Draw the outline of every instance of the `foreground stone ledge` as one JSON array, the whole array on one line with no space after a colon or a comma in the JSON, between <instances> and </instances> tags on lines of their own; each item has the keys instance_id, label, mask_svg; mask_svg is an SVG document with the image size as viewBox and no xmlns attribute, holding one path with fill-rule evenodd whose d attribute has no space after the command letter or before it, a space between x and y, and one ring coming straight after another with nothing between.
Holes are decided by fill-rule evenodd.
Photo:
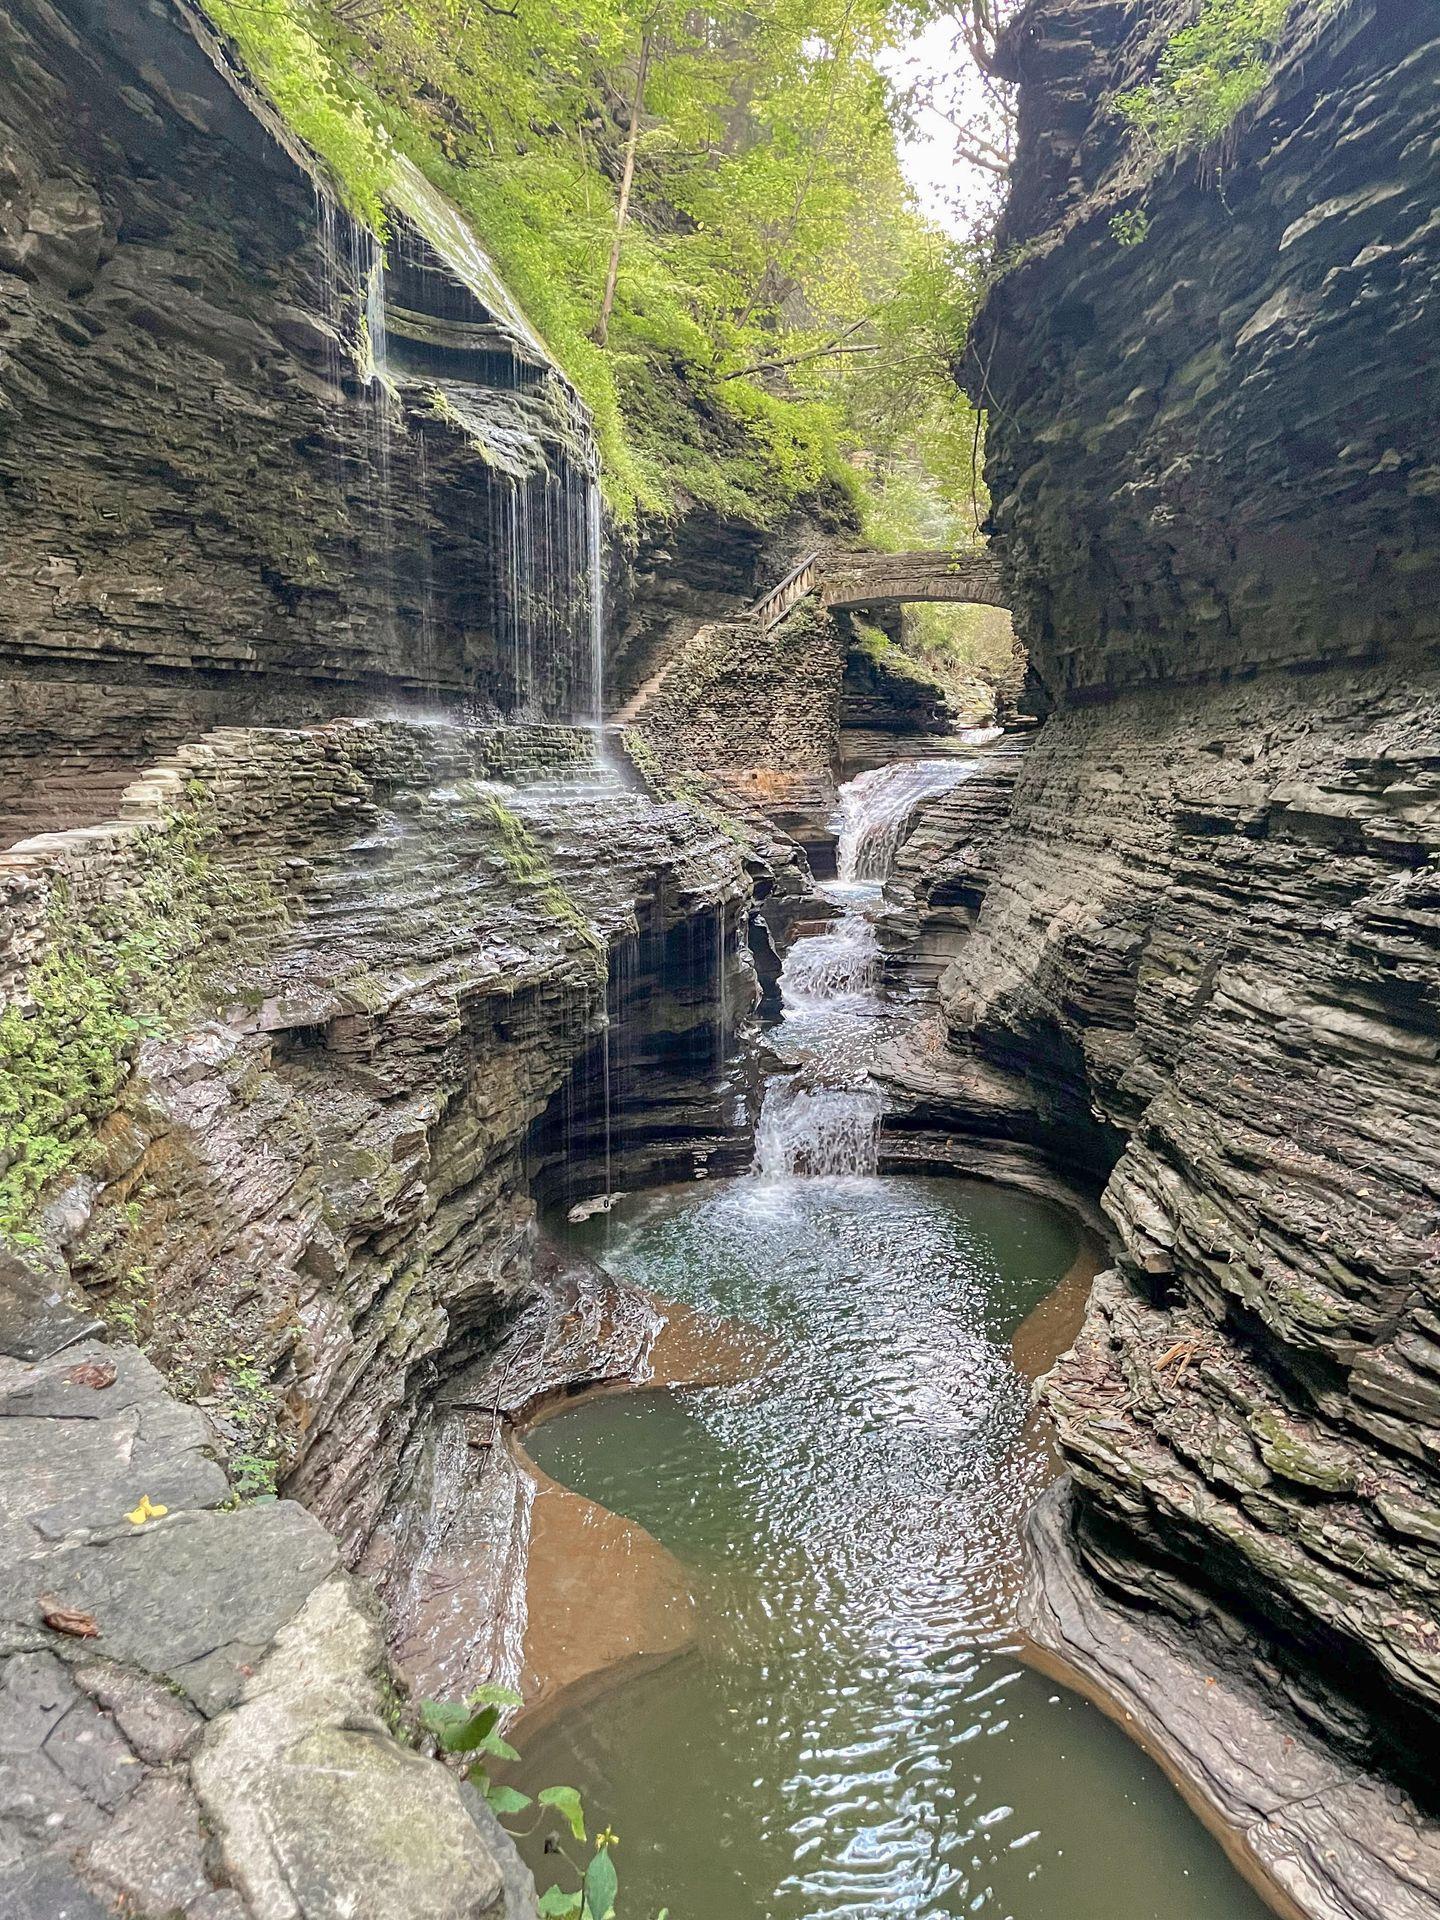
<instances>
[{"instance_id":1,"label":"foreground stone ledge","mask_svg":"<svg viewBox=\"0 0 1440 1920\"><path fill-rule=\"evenodd\" d=\"M521 1920L535 1912L533 1887L485 1807L444 1768L403 1745L385 1718L394 1701L374 1598L339 1567L336 1541L302 1509L287 1500L216 1511L230 1497L203 1414L174 1400L156 1371L135 1349L93 1340L81 1303L8 1261L4 1276L8 1307L31 1295L37 1312L23 1333L0 1323L0 1837L0 1908L10 1920L175 1920L409 1920ZM146 1498L157 1517L136 1521Z\"/></svg>"}]
</instances>

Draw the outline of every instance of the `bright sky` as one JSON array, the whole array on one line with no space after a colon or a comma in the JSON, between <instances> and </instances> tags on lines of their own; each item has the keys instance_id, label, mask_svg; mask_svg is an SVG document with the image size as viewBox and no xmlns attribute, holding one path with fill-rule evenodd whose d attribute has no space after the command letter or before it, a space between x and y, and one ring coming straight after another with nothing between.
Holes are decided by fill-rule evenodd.
<instances>
[{"instance_id":1,"label":"bright sky","mask_svg":"<svg viewBox=\"0 0 1440 1920\"><path fill-rule=\"evenodd\" d=\"M923 210L947 231L958 234L967 228L960 211L979 200L990 184L986 176L956 157L954 129L938 110L922 107L916 135L901 147L901 163ZM965 55L954 48L956 29L951 21L934 19L904 47L880 63L895 84L905 89L919 80L939 81L936 91L942 100L963 95L969 77Z\"/></svg>"}]
</instances>

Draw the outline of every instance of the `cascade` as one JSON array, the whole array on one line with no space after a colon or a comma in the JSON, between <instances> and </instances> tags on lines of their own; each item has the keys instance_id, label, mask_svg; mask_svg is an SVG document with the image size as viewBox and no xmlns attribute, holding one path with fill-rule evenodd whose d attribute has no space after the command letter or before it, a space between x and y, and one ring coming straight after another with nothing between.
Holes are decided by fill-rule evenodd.
<instances>
[{"instance_id":1,"label":"cascade","mask_svg":"<svg viewBox=\"0 0 1440 1920\"><path fill-rule=\"evenodd\" d=\"M756 1133L755 1171L764 1179L866 1175L877 1171L883 1102L868 1073L884 1031L884 1004L880 993L881 951L872 915L882 902L883 886L917 809L977 771L971 760L899 761L855 778L839 790L837 880L818 891L840 911L826 930L795 940L779 976L783 1014L773 1044L799 1071L772 1077L766 1086Z\"/></svg>"},{"instance_id":2,"label":"cascade","mask_svg":"<svg viewBox=\"0 0 1440 1920\"><path fill-rule=\"evenodd\" d=\"M396 656L401 618L415 626L410 654L415 678L430 686L439 674L436 578L444 579L426 516L396 489L398 472L417 474L420 499L430 492L429 417L444 421L446 434L458 428L482 458L470 512L475 545L488 556L488 572L479 586L479 617L493 639L497 673L493 699L516 721L558 720L599 728L603 722L605 624L603 507L594 442L577 401L559 378L513 356L488 352L466 365L475 318L473 297L440 267L426 238L399 218L386 249L318 187L315 197L320 307L327 319L326 373L337 402L353 406L358 388L358 433L337 417L331 456L336 489L345 499L351 535L381 586L381 617L390 657ZM403 463L395 436L403 420L406 430Z\"/></svg>"},{"instance_id":3,"label":"cascade","mask_svg":"<svg viewBox=\"0 0 1440 1920\"><path fill-rule=\"evenodd\" d=\"M856 776L839 793L837 871L843 882L880 881L888 876L911 817L920 804L949 790L974 770L970 763L946 759L901 760Z\"/></svg>"}]
</instances>

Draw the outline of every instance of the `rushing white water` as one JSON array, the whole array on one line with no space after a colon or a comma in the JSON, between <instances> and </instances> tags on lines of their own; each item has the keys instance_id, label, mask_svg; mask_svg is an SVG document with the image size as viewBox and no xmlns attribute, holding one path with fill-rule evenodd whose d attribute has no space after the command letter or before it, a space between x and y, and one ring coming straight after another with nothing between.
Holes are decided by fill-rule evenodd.
<instances>
[{"instance_id":1,"label":"rushing white water","mask_svg":"<svg viewBox=\"0 0 1440 1920\"><path fill-rule=\"evenodd\" d=\"M858 1011L867 1011L879 984L881 954L873 925L864 913L851 911L825 932L797 940L782 969L781 989L787 1011L816 1010L842 1002Z\"/></svg>"},{"instance_id":2,"label":"rushing white water","mask_svg":"<svg viewBox=\"0 0 1440 1920\"><path fill-rule=\"evenodd\" d=\"M756 1167L763 1179L850 1176L876 1172L883 1102L875 1088L808 1087L789 1077L780 1077L768 1085L756 1134Z\"/></svg>"},{"instance_id":3,"label":"rushing white water","mask_svg":"<svg viewBox=\"0 0 1440 1920\"><path fill-rule=\"evenodd\" d=\"M859 775L840 790L837 870L841 881L882 880L888 876L913 814L924 801L939 796L964 780L975 770L972 762L962 760L932 759L899 761Z\"/></svg>"},{"instance_id":4,"label":"rushing white water","mask_svg":"<svg viewBox=\"0 0 1440 1920\"><path fill-rule=\"evenodd\" d=\"M787 954L780 977L783 1018L773 1038L777 1051L797 1064L797 1073L775 1076L766 1087L756 1138L756 1171L763 1180L864 1175L877 1172L883 1101L868 1072L883 1030L880 947L872 916L917 808L970 776L975 763L961 760L900 761L850 781L839 794L838 881L819 890L840 912L825 930L796 940Z\"/></svg>"}]
</instances>

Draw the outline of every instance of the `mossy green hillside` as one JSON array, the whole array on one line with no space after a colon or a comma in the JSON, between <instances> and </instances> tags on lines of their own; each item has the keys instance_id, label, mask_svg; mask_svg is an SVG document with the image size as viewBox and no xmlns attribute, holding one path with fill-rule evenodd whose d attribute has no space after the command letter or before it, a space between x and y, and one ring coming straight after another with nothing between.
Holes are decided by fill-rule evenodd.
<instances>
[{"instance_id":1,"label":"mossy green hillside","mask_svg":"<svg viewBox=\"0 0 1440 1920\"><path fill-rule=\"evenodd\" d=\"M902 104L884 76L883 57L909 29L898 0L773 0L717 23L689 10L637 7L628 0L570 0L530 11L467 7L442 0L207 0L208 9L291 127L319 156L351 210L384 234L388 193L403 157L462 210L507 286L593 413L607 499L617 520L673 515L695 504L768 526L821 482L855 490L852 455L898 429L864 378L855 328L876 365L885 342L915 334L880 319L914 283L915 259L943 259L952 281L964 280L911 203L896 157ZM614 310L602 325L601 296L617 220L617 185L642 43L650 49L630 217L623 234ZM935 362L953 400L954 337Z\"/></svg>"}]
</instances>

